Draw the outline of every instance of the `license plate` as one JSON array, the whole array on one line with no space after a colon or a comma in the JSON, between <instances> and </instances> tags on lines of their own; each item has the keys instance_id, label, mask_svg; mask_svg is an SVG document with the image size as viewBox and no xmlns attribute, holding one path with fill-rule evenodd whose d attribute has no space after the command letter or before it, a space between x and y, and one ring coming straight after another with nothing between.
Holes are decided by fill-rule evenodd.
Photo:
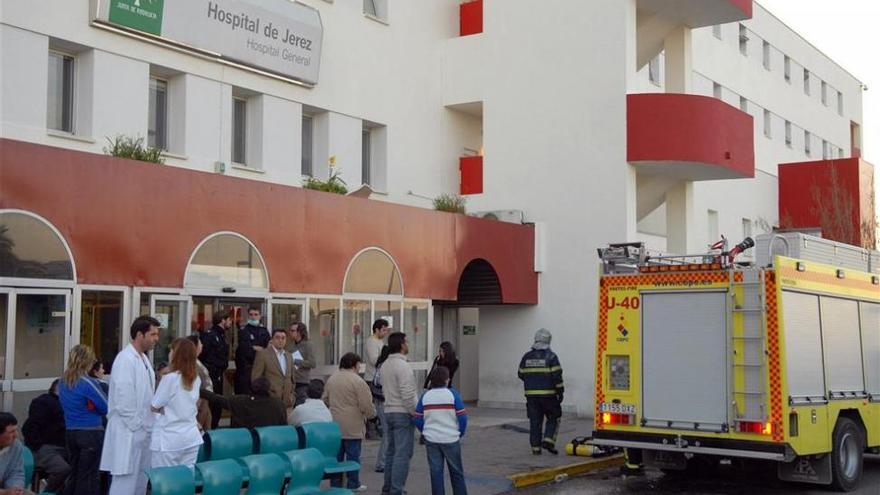
<instances>
[{"instance_id":1,"label":"license plate","mask_svg":"<svg viewBox=\"0 0 880 495\"><path fill-rule=\"evenodd\" d=\"M635 405L628 404L610 403L602 403L600 406L600 411L605 412L619 414L636 415L636 409Z\"/></svg>"}]
</instances>

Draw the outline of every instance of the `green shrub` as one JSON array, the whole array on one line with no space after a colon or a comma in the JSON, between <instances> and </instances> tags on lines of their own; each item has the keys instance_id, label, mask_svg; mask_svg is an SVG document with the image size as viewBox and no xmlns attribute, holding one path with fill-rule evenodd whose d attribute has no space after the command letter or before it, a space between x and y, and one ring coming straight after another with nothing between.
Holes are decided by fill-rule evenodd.
<instances>
[{"instance_id":1,"label":"green shrub","mask_svg":"<svg viewBox=\"0 0 880 495\"><path fill-rule=\"evenodd\" d=\"M162 150L156 147L145 146L143 137L132 138L128 136L118 135L114 138L106 138L110 146L103 149L105 153L111 156L161 164L165 162L161 156Z\"/></svg>"},{"instance_id":2,"label":"green shrub","mask_svg":"<svg viewBox=\"0 0 880 495\"><path fill-rule=\"evenodd\" d=\"M459 213L463 214L466 213L466 198L456 194L443 194L433 199L433 205L436 210L454 213Z\"/></svg>"},{"instance_id":3,"label":"green shrub","mask_svg":"<svg viewBox=\"0 0 880 495\"><path fill-rule=\"evenodd\" d=\"M303 184L303 188L338 194L345 194L348 192L345 181L339 177L338 173L334 170L330 174L329 178L325 181L320 180L310 176Z\"/></svg>"}]
</instances>

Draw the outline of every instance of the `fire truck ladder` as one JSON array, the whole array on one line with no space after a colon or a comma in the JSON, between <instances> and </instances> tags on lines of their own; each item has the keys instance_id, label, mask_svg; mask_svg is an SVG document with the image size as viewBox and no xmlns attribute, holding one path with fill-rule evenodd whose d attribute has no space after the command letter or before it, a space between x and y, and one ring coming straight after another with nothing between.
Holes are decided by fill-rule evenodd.
<instances>
[{"instance_id":1,"label":"fire truck ladder","mask_svg":"<svg viewBox=\"0 0 880 495\"><path fill-rule=\"evenodd\" d=\"M732 392L731 415L735 423L744 422L765 422L767 417L766 404L767 391L766 380L767 375L766 328L766 314L764 270L748 268L741 270L730 270L730 309L729 328L732 369ZM736 280L737 273L742 275L741 281Z\"/></svg>"}]
</instances>

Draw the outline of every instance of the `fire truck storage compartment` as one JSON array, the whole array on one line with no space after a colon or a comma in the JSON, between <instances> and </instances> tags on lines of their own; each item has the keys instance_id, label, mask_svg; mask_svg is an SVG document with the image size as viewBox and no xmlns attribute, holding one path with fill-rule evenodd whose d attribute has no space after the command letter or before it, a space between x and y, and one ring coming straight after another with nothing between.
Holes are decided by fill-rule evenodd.
<instances>
[{"instance_id":1,"label":"fire truck storage compartment","mask_svg":"<svg viewBox=\"0 0 880 495\"><path fill-rule=\"evenodd\" d=\"M643 358L642 371L643 417L646 426L707 431L721 431L727 423L727 354L728 344L727 331L727 291L691 291L683 292L642 293L642 344Z\"/></svg>"}]
</instances>

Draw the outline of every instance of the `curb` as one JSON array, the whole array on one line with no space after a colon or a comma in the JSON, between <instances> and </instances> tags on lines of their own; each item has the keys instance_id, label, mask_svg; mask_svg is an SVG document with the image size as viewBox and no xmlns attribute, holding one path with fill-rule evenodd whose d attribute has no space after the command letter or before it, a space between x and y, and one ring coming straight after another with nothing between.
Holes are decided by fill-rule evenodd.
<instances>
[{"instance_id":1,"label":"curb","mask_svg":"<svg viewBox=\"0 0 880 495\"><path fill-rule=\"evenodd\" d=\"M566 465L513 474L507 477L512 481L515 488L523 488L555 480L558 476L562 475L569 477L580 475L589 472L616 466L623 465L624 461L623 454L617 454L612 456L589 460Z\"/></svg>"}]
</instances>

